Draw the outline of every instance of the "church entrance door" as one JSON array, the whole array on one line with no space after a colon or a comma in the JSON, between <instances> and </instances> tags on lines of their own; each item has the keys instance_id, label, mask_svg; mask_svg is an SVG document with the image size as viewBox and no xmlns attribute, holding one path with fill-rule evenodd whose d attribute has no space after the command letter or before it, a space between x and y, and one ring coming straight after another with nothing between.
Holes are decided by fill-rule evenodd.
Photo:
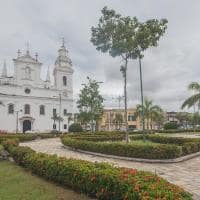
<instances>
[{"instance_id":1,"label":"church entrance door","mask_svg":"<svg viewBox=\"0 0 200 200\"><path fill-rule=\"evenodd\" d=\"M24 120L23 123L23 133L24 133L29 130L31 130L31 121L29 120Z\"/></svg>"}]
</instances>

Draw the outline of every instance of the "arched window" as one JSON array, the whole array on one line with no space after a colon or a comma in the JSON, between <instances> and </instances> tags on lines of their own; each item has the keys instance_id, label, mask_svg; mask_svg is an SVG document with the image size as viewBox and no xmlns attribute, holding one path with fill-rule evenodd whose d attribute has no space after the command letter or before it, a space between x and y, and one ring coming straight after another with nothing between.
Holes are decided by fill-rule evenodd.
<instances>
[{"instance_id":1,"label":"arched window","mask_svg":"<svg viewBox=\"0 0 200 200\"><path fill-rule=\"evenodd\" d=\"M25 104L24 109L24 113L26 114L30 114L30 105L29 104Z\"/></svg>"},{"instance_id":2,"label":"arched window","mask_svg":"<svg viewBox=\"0 0 200 200\"><path fill-rule=\"evenodd\" d=\"M44 105L40 105L40 115L45 115L45 106Z\"/></svg>"},{"instance_id":3,"label":"arched window","mask_svg":"<svg viewBox=\"0 0 200 200\"><path fill-rule=\"evenodd\" d=\"M63 76L63 85L66 86L67 84L67 77L65 76Z\"/></svg>"},{"instance_id":4,"label":"arched window","mask_svg":"<svg viewBox=\"0 0 200 200\"><path fill-rule=\"evenodd\" d=\"M9 114L13 114L14 112L14 105L13 104L9 104L8 107L8 112Z\"/></svg>"}]
</instances>

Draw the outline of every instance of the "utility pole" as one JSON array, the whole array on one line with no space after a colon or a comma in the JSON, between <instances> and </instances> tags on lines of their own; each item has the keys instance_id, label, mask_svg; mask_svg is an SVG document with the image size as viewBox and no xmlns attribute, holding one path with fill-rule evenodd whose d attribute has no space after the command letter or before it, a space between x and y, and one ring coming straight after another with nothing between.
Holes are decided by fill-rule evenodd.
<instances>
[{"instance_id":1,"label":"utility pole","mask_svg":"<svg viewBox=\"0 0 200 200\"><path fill-rule=\"evenodd\" d=\"M20 111L16 111L16 135L18 132L18 122L19 118L18 120L19 116L19 112L22 112L22 110L18 110Z\"/></svg>"},{"instance_id":2,"label":"utility pole","mask_svg":"<svg viewBox=\"0 0 200 200\"><path fill-rule=\"evenodd\" d=\"M61 93L59 93L59 134L61 131Z\"/></svg>"}]
</instances>

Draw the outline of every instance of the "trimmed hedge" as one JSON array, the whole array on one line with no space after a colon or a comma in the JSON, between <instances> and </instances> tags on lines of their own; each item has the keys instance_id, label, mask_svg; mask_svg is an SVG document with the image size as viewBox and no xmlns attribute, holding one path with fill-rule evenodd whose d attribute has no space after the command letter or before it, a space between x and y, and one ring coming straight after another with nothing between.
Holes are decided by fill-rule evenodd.
<instances>
[{"instance_id":1,"label":"trimmed hedge","mask_svg":"<svg viewBox=\"0 0 200 200\"><path fill-rule=\"evenodd\" d=\"M95 133L89 133L79 134L81 133L77 134L78 133L69 135L67 135L71 137L69 138L73 138L77 140L96 141L94 142L103 141L120 141L124 139L125 139L125 133L113 132L110 133L106 132L99 132Z\"/></svg>"},{"instance_id":2,"label":"trimmed hedge","mask_svg":"<svg viewBox=\"0 0 200 200\"><path fill-rule=\"evenodd\" d=\"M124 138L124 134L118 134L111 134L109 137L108 134L104 134L100 135L101 134L93 135L89 134L83 135L70 135L62 137L61 140L63 144L72 148L77 149L99 153L120 156L136 158L151 159L171 159L176 158L193 153L200 151L200 139L196 138L187 138L167 137L156 135L146 135L146 139L155 143L150 144L146 143L143 144L131 143L128 144L117 141L122 141ZM140 135L131 136L131 140L142 140L144 136Z\"/></svg>"},{"instance_id":3,"label":"trimmed hedge","mask_svg":"<svg viewBox=\"0 0 200 200\"><path fill-rule=\"evenodd\" d=\"M158 145L150 144L146 145L134 144L128 144L116 142L110 142L112 143L104 142L95 142L82 140L78 140L67 137L65 137L61 139L63 144L70 147L77 149L79 149L93 152L102 153L112 155L130 157L136 158L153 159L170 159L174 158L179 157L182 155L182 151L181 147L175 145L171 145L167 144L168 145L162 144Z\"/></svg>"},{"instance_id":4,"label":"trimmed hedge","mask_svg":"<svg viewBox=\"0 0 200 200\"><path fill-rule=\"evenodd\" d=\"M58 135L54 134L44 133L39 133L41 134L4 134L0 135L0 144L3 140L4 141L8 139L18 139L20 142L29 141L39 138L43 139L48 138L52 138Z\"/></svg>"},{"instance_id":5,"label":"trimmed hedge","mask_svg":"<svg viewBox=\"0 0 200 200\"><path fill-rule=\"evenodd\" d=\"M179 129L172 129L170 130L157 130L154 132L163 133L200 133L200 129L194 129L196 130L192 129L183 130Z\"/></svg>"},{"instance_id":6,"label":"trimmed hedge","mask_svg":"<svg viewBox=\"0 0 200 200\"><path fill-rule=\"evenodd\" d=\"M87 194L100 200L150 200L159 199L166 200L164 199L172 200L176 199L185 200L192 200L192 196L179 187L172 184L154 174L148 172L138 171L134 169L123 168L119 168L103 163L94 163L86 161L72 159L60 158L55 155L49 155L41 153L37 153L29 148L27 147L21 147L17 146L17 142L9 142L6 147L17 163L36 174L50 180L62 185Z\"/></svg>"},{"instance_id":7,"label":"trimmed hedge","mask_svg":"<svg viewBox=\"0 0 200 200\"><path fill-rule=\"evenodd\" d=\"M190 138L176 137L172 137L157 135L147 135L145 136L147 140L149 140L153 142L164 144L173 144L182 145L188 142L198 142L196 143L200 142L200 138ZM132 136L131 139L134 140L143 139L143 136L139 135L135 136Z\"/></svg>"}]
</instances>

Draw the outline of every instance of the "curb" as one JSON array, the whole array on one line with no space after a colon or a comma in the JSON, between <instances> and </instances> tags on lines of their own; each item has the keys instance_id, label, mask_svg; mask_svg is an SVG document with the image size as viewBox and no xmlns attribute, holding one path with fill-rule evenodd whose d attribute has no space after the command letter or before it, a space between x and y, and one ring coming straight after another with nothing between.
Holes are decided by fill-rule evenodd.
<instances>
[{"instance_id":1,"label":"curb","mask_svg":"<svg viewBox=\"0 0 200 200\"><path fill-rule=\"evenodd\" d=\"M147 159L135 158L120 156L110 155L99 153L98 153L87 151L82 150L73 148L68 146L65 146L63 145L64 148L69 149L73 151L74 151L90 155L102 157L107 158L118 159L122 160L138 162L149 163L162 163L164 164L177 163L186 161L196 157L200 156L200 152L195 153L184 156L178 158L172 159L158 160L160 159Z\"/></svg>"}]
</instances>

